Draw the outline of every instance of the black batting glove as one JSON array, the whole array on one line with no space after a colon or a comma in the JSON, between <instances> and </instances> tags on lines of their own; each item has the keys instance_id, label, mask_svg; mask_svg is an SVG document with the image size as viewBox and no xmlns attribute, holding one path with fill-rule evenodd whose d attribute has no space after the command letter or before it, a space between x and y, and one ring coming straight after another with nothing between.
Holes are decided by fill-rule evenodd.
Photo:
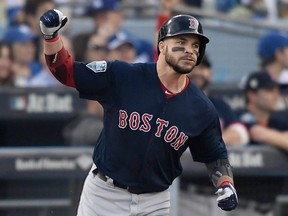
<instances>
[{"instance_id":1,"label":"black batting glove","mask_svg":"<svg viewBox=\"0 0 288 216\"><path fill-rule=\"evenodd\" d=\"M54 38L58 35L58 31L67 23L68 19L65 15L64 17L63 14L61 11L54 9L50 9L52 10L49 10L42 15L40 19L40 28L44 38L47 40L50 40Z\"/></svg>"},{"instance_id":2,"label":"black batting glove","mask_svg":"<svg viewBox=\"0 0 288 216\"><path fill-rule=\"evenodd\" d=\"M218 204L218 207L225 211L230 211L236 208L238 204L238 199L237 194L235 189L231 183L230 183L218 187L217 186L215 194L219 195L218 196L217 200Z\"/></svg>"}]
</instances>

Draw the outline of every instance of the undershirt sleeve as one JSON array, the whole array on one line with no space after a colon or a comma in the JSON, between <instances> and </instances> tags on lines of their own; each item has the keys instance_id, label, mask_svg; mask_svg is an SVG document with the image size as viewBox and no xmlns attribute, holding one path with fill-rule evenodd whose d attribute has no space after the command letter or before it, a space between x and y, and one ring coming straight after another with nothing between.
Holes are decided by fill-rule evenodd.
<instances>
[{"instance_id":1,"label":"undershirt sleeve","mask_svg":"<svg viewBox=\"0 0 288 216\"><path fill-rule=\"evenodd\" d=\"M45 55L46 63L49 69L53 75L58 81L67 86L71 87L75 87L74 72L74 66L73 68L74 61L73 59L67 50L63 47L60 51L53 55Z\"/></svg>"}]
</instances>

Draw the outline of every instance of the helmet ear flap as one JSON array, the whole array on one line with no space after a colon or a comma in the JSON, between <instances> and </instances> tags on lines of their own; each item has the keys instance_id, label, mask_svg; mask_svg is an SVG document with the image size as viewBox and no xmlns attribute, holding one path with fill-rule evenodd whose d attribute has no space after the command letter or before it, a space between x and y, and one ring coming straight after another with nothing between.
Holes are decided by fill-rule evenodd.
<instances>
[{"instance_id":1,"label":"helmet ear flap","mask_svg":"<svg viewBox=\"0 0 288 216\"><path fill-rule=\"evenodd\" d=\"M201 46L198 54L197 63L196 61L196 66L200 64L205 54L206 46L206 44L202 45Z\"/></svg>"}]
</instances>

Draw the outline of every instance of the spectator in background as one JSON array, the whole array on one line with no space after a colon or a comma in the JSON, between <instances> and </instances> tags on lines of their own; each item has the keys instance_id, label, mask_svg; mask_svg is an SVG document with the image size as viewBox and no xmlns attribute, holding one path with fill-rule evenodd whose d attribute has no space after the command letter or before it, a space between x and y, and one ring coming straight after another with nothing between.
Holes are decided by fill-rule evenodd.
<instances>
[{"instance_id":1,"label":"spectator in background","mask_svg":"<svg viewBox=\"0 0 288 216\"><path fill-rule=\"evenodd\" d=\"M223 99L218 97L214 97L210 95L209 98L214 105L218 113L222 131L222 136L225 144L230 145L247 145L249 141L249 135L247 130L243 123L239 120L235 112L231 108ZM212 66L207 56L204 56L201 63L193 69L191 73L188 75L193 82L202 90L204 91L206 95L209 95L208 87L212 80L213 71L212 70Z\"/></svg>"},{"instance_id":2,"label":"spectator in background","mask_svg":"<svg viewBox=\"0 0 288 216\"><path fill-rule=\"evenodd\" d=\"M257 46L258 53L260 60L261 68L265 70L269 73L273 80L281 84L288 84L288 71L283 71L288 68L288 34L283 32L272 31L263 35L259 38L258 47Z\"/></svg>"},{"instance_id":3,"label":"spectator in background","mask_svg":"<svg viewBox=\"0 0 288 216\"><path fill-rule=\"evenodd\" d=\"M257 143L271 145L277 147L281 149L288 150L288 118L287 111L283 112L277 112L277 103L279 96L279 88L277 82L271 79L271 76L265 71L258 71L250 74L246 81L244 90L246 102L246 109L239 112L239 116L241 121L249 128L251 143Z\"/></svg>"},{"instance_id":4,"label":"spectator in background","mask_svg":"<svg viewBox=\"0 0 288 216\"><path fill-rule=\"evenodd\" d=\"M90 33L87 38L86 43L84 47L86 47L85 51L83 55L85 61L88 62L106 60L107 58L108 53L107 42L107 38L99 34L95 33Z\"/></svg>"},{"instance_id":5,"label":"spectator in background","mask_svg":"<svg viewBox=\"0 0 288 216\"><path fill-rule=\"evenodd\" d=\"M139 61L136 58L136 50L132 40L126 37L128 36L124 34L118 34L113 37L111 37L107 45L109 51L108 58L110 60L116 60L114 59L125 61L130 63L134 63Z\"/></svg>"},{"instance_id":6,"label":"spectator in background","mask_svg":"<svg viewBox=\"0 0 288 216\"><path fill-rule=\"evenodd\" d=\"M43 44L43 40L42 40L40 53L38 53L39 55L39 62L41 65L41 70L39 73L29 80L29 87L36 87L40 88L47 87L62 87L62 85L56 80L55 79L49 70L49 68L48 68L45 60L45 56L43 54L43 50L44 46ZM74 55L73 45L71 39L63 34L61 34L61 38L63 42L63 43L71 55L71 56L75 56Z\"/></svg>"},{"instance_id":7,"label":"spectator in background","mask_svg":"<svg viewBox=\"0 0 288 216\"><path fill-rule=\"evenodd\" d=\"M137 52L137 58L142 60L140 62L147 62L153 60L153 47L151 43L144 39L137 37L130 32L123 29L122 25L124 16L123 11L121 7L121 0L93 0L91 5L87 6L86 15L92 16L95 28L91 31L96 33L107 38L107 40L116 34L127 34L131 38L133 38L134 42ZM83 33L85 34L80 34L76 35L74 41L85 41L85 36L87 40L87 33ZM76 50L76 60L81 60L82 56L83 56L84 50Z\"/></svg>"},{"instance_id":8,"label":"spectator in background","mask_svg":"<svg viewBox=\"0 0 288 216\"><path fill-rule=\"evenodd\" d=\"M275 0L216 0L216 9L217 11L226 13L232 18L241 19L267 19L275 21L278 17L277 4Z\"/></svg>"},{"instance_id":9,"label":"spectator in background","mask_svg":"<svg viewBox=\"0 0 288 216\"><path fill-rule=\"evenodd\" d=\"M285 90L287 93L288 81L288 34L284 32L274 31L270 31L260 36L258 43L257 50L260 61L260 68L268 72L274 81L280 84L280 90L284 92ZM283 97L279 97L278 105L278 109L284 110L288 108L288 103L287 98Z\"/></svg>"},{"instance_id":10,"label":"spectator in background","mask_svg":"<svg viewBox=\"0 0 288 216\"><path fill-rule=\"evenodd\" d=\"M39 24L39 20L42 14L47 10L55 8L55 4L53 0L25 0L25 3L22 10L23 10L25 24L29 26L31 30L35 35L35 39L34 39L36 47L35 58L35 60L39 60L39 55L41 47L41 42L42 36L40 32Z\"/></svg>"},{"instance_id":11,"label":"spectator in background","mask_svg":"<svg viewBox=\"0 0 288 216\"><path fill-rule=\"evenodd\" d=\"M221 12L226 13L230 11L234 8L239 4L239 0L215 0L215 7L217 11Z\"/></svg>"},{"instance_id":12,"label":"spectator in background","mask_svg":"<svg viewBox=\"0 0 288 216\"><path fill-rule=\"evenodd\" d=\"M91 36L94 35L98 35L98 34L95 28L90 32L86 32L77 34L72 38L73 42L74 45L75 43L74 51L75 49L75 60L78 61L85 61L87 52L88 41L89 41ZM100 38L103 38L99 40L101 41L106 41L108 40L106 36L99 35ZM92 49L89 50L92 51Z\"/></svg>"},{"instance_id":13,"label":"spectator in background","mask_svg":"<svg viewBox=\"0 0 288 216\"><path fill-rule=\"evenodd\" d=\"M26 24L29 25L33 33L37 35L40 35L39 20L42 14L48 10L51 9L55 8L55 4L53 0L26 0L24 6L23 10L24 12Z\"/></svg>"},{"instance_id":14,"label":"spectator in background","mask_svg":"<svg viewBox=\"0 0 288 216\"><path fill-rule=\"evenodd\" d=\"M204 0L184 0L184 1L186 5L195 7L202 8Z\"/></svg>"},{"instance_id":15,"label":"spectator in background","mask_svg":"<svg viewBox=\"0 0 288 216\"><path fill-rule=\"evenodd\" d=\"M23 5L25 4L25 0L19 0L13 1L9 0L5 0L3 1L5 2L1 1L3 5L4 3L5 9L5 16L7 23L6 22L7 26L5 27L10 27L8 26L23 24L24 22L24 17L22 11Z\"/></svg>"},{"instance_id":16,"label":"spectator in background","mask_svg":"<svg viewBox=\"0 0 288 216\"><path fill-rule=\"evenodd\" d=\"M12 71L12 59L10 47L5 42L1 41L0 42L0 87L6 86L9 87L14 86L14 75Z\"/></svg>"},{"instance_id":17,"label":"spectator in background","mask_svg":"<svg viewBox=\"0 0 288 216\"><path fill-rule=\"evenodd\" d=\"M18 87L29 87L29 81L37 74L41 71L41 67L40 63L34 60L34 58L36 51L36 47L34 43L35 35L28 26L24 25L14 26L8 28L4 35L4 41L8 43L11 48L12 56L13 59L12 70L14 74L15 84Z\"/></svg>"}]
</instances>

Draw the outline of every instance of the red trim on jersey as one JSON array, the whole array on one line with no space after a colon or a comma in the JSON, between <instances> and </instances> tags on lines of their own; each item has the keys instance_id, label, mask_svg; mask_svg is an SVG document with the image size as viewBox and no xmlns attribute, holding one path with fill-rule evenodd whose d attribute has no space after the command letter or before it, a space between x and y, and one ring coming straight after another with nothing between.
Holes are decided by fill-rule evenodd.
<instances>
[{"instance_id":1,"label":"red trim on jersey","mask_svg":"<svg viewBox=\"0 0 288 216\"><path fill-rule=\"evenodd\" d=\"M76 87L74 77L74 69L73 64L74 66L74 60L65 48L63 47L59 52L53 55L45 55L46 63L49 68L51 72L58 81L65 85L72 87Z\"/></svg>"},{"instance_id":2,"label":"red trim on jersey","mask_svg":"<svg viewBox=\"0 0 288 216\"><path fill-rule=\"evenodd\" d=\"M190 80L188 76L186 78L186 83L182 91L181 92L185 90L188 86L190 84Z\"/></svg>"},{"instance_id":3,"label":"red trim on jersey","mask_svg":"<svg viewBox=\"0 0 288 216\"><path fill-rule=\"evenodd\" d=\"M186 82L184 87L182 91L178 93L174 93L172 92L164 86L164 85L160 80L161 86L165 94L166 98L168 98L168 99L173 97L185 90L188 86L190 82L190 80L187 75L186 80Z\"/></svg>"}]
</instances>

